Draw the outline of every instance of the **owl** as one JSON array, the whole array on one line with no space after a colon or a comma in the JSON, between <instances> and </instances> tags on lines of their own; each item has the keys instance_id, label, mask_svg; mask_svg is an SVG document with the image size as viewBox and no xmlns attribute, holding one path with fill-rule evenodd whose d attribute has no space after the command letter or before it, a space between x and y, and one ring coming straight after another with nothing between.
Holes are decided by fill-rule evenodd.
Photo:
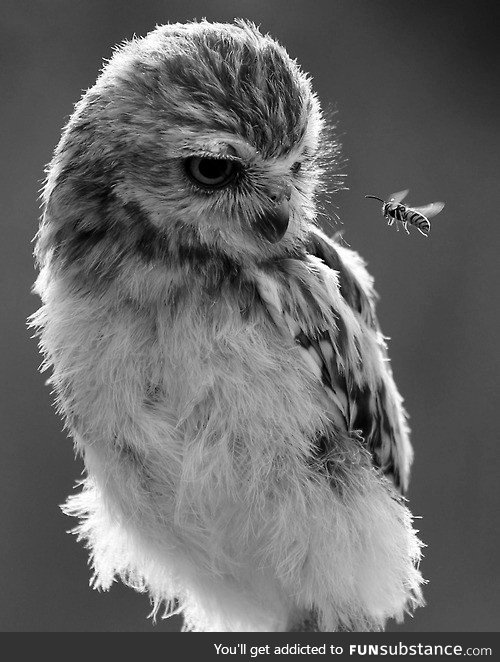
<instances>
[{"instance_id":1,"label":"owl","mask_svg":"<svg viewBox=\"0 0 500 662\"><path fill-rule=\"evenodd\" d=\"M279 43L246 21L224 24L203 22L165 25L120 46L74 109L48 168L43 194L43 215L36 242L36 258L40 272L34 288L44 303L33 318L60 414L86 466L81 488L64 506L65 512L80 519L76 532L90 550L94 587L108 589L116 578L151 597L154 614L183 613L185 630L216 632L378 630L422 604L419 541L404 497L412 456L405 415L376 317L374 284L359 255L317 228L317 197L336 162L336 147L329 150L324 118L308 77Z\"/></svg>"}]
</instances>

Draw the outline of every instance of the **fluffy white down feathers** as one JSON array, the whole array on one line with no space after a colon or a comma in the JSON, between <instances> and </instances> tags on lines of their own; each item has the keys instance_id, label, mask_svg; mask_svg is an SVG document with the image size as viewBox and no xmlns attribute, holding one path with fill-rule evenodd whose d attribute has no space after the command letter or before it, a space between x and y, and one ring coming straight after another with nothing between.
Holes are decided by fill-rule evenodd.
<instances>
[{"instance_id":1,"label":"fluffy white down feathers","mask_svg":"<svg viewBox=\"0 0 500 662\"><path fill-rule=\"evenodd\" d=\"M61 412L88 471L81 491L67 500L66 513L80 517L78 532L91 551L96 585L108 589L115 577L151 595L155 613L165 604L167 614L175 603L184 616L186 629L205 631L279 631L311 626L322 631L377 629L421 603L420 547L410 513L395 486L406 486L411 459L405 416L386 356L386 348L375 318L373 284L359 256L324 235L313 226L325 144L321 113L307 78L279 45L249 24L222 25L204 22L160 27L145 38L123 45L76 107L49 168L36 255L41 269L36 288L44 303L34 318ZM234 160L237 175L224 186L199 186L186 175L187 158ZM287 190L286 233L272 242L263 224L272 222Z\"/></svg>"}]
</instances>

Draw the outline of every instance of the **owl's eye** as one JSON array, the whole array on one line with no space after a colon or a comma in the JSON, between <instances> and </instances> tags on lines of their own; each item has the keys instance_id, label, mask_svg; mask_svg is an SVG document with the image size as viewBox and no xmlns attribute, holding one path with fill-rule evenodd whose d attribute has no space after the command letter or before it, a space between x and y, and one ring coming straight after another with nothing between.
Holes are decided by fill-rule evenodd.
<instances>
[{"instance_id":1,"label":"owl's eye","mask_svg":"<svg viewBox=\"0 0 500 662\"><path fill-rule=\"evenodd\" d=\"M202 157L190 157L184 161L186 173L195 184L208 189L214 189L224 187L234 180L239 170L239 165L235 161L225 159Z\"/></svg>"},{"instance_id":2,"label":"owl's eye","mask_svg":"<svg viewBox=\"0 0 500 662\"><path fill-rule=\"evenodd\" d=\"M294 175L298 174L302 166L302 163L298 161L296 162L294 162L291 167L290 170Z\"/></svg>"}]
</instances>

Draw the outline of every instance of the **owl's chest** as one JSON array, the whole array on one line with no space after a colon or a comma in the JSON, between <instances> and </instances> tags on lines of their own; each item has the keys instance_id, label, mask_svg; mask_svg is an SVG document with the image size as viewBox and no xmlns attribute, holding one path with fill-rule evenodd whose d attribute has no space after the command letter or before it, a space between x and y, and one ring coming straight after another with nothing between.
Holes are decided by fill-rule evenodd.
<instances>
[{"instance_id":1,"label":"owl's chest","mask_svg":"<svg viewBox=\"0 0 500 662\"><path fill-rule=\"evenodd\" d=\"M248 298L222 295L206 297L179 308L174 315L160 313L156 326L156 337L151 346L149 382L152 386L152 393L158 404L169 409L169 417L180 423L192 426L218 422L218 427L237 430L239 435L243 429L283 430L291 426L300 429L304 426L316 428L322 415L317 386L292 339L283 337L258 301L252 302L250 310Z\"/></svg>"}]
</instances>

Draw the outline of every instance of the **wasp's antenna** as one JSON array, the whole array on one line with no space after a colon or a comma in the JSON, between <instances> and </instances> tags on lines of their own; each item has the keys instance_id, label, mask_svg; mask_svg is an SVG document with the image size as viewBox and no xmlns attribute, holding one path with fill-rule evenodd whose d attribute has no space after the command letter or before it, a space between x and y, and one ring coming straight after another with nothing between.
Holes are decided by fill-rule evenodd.
<instances>
[{"instance_id":1,"label":"wasp's antenna","mask_svg":"<svg viewBox=\"0 0 500 662\"><path fill-rule=\"evenodd\" d=\"M365 198L368 198L375 199L383 203L385 203L386 202L382 199L372 195L365 195Z\"/></svg>"}]
</instances>

